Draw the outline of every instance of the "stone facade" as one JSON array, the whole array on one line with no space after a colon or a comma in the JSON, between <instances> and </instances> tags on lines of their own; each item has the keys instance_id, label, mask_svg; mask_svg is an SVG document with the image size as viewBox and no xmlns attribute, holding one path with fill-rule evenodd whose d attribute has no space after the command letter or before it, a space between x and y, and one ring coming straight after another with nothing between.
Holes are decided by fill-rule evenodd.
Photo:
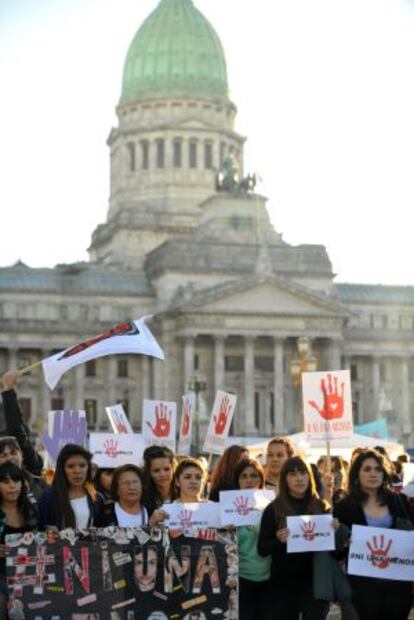
<instances>
[{"instance_id":1,"label":"stone facade","mask_svg":"<svg viewBox=\"0 0 414 620\"><path fill-rule=\"evenodd\" d=\"M23 378L18 393L35 432L43 427L47 409L85 407L91 428L107 429L104 406L123 401L134 427L140 429L143 398L160 398L179 401L195 373L207 382L201 398L209 409L218 388L237 392L239 399L233 429L237 435L269 435L302 429L300 393L290 378L290 361L297 356L297 337L308 336L320 369L351 368L356 423L363 423L387 415L393 435L409 444L414 438L414 288L336 284L326 249L318 245L289 246L269 221L265 197L252 193L216 191L216 172L230 156L242 178L244 138L235 131L236 106L226 98L186 93L124 102L117 107L118 126L110 131L111 190L107 220L93 231L89 262L58 266L53 269L33 269L21 263L0 269L0 370L24 366L127 319L154 313L151 327L167 354L166 362L135 356L104 358L69 371L51 393L38 370Z\"/></svg>"}]
</instances>

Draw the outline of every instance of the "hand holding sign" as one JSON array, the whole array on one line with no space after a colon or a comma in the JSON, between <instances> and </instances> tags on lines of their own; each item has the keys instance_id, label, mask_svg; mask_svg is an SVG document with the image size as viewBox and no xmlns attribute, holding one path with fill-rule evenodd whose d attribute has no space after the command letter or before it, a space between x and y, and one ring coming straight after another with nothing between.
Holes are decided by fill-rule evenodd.
<instances>
[{"instance_id":1,"label":"hand holding sign","mask_svg":"<svg viewBox=\"0 0 414 620\"><path fill-rule=\"evenodd\" d=\"M229 398L226 394L221 400L219 414L216 416L214 416L215 427L215 431L217 435L221 435L224 431L226 427L228 417L229 417L232 408L230 404Z\"/></svg>"},{"instance_id":2,"label":"hand holding sign","mask_svg":"<svg viewBox=\"0 0 414 620\"><path fill-rule=\"evenodd\" d=\"M316 409L322 418L326 420L330 420L338 418L341 418L344 412L344 382L341 383L341 392L339 395L338 386L338 379L335 375L333 378L335 384L332 384L332 374L327 374L328 383L328 387L327 389L325 379L321 379L321 389L323 397L323 406L319 407L315 401L309 401L309 405Z\"/></svg>"},{"instance_id":3,"label":"hand holding sign","mask_svg":"<svg viewBox=\"0 0 414 620\"><path fill-rule=\"evenodd\" d=\"M41 435L41 439L50 456L56 461L61 448L68 443L72 443L83 446L85 441L87 429L86 419L84 415L81 416L78 410L71 411L66 410L64 411L54 411L53 427L51 436L44 431Z\"/></svg>"},{"instance_id":4,"label":"hand holding sign","mask_svg":"<svg viewBox=\"0 0 414 620\"><path fill-rule=\"evenodd\" d=\"M171 411L168 411L167 406L160 402L159 405L155 407L155 426L153 427L151 423L147 421L147 424L156 437L167 437L170 433Z\"/></svg>"}]
</instances>

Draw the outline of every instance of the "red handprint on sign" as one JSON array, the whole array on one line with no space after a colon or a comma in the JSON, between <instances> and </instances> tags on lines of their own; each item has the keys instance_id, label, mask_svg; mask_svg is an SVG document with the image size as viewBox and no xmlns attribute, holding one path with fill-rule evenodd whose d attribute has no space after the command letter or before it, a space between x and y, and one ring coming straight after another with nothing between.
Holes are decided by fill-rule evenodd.
<instances>
[{"instance_id":1,"label":"red handprint on sign","mask_svg":"<svg viewBox=\"0 0 414 620\"><path fill-rule=\"evenodd\" d=\"M190 415L191 407L190 402L188 398L184 398L183 409L183 415L181 433L182 437L184 437L188 435L190 426Z\"/></svg>"},{"instance_id":2,"label":"red handprint on sign","mask_svg":"<svg viewBox=\"0 0 414 620\"><path fill-rule=\"evenodd\" d=\"M103 446L105 451L105 454L110 458L115 458L118 454L118 441L117 441L113 439L108 439L108 440L104 442Z\"/></svg>"},{"instance_id":3,"label":"red handprint on sign","mask_svg":"<svg viewBox=\"0 0 414 620\"><path fill-rule=\"evenodd\" d=\"M146 422L155 436L160 437L165 437L169 435L170 431L171 411L167 410L167 406L160 402L159 405L155 407L155 424L154 428L150 422Z\"/></svg>"},{"instance_id":4,"label":"red handprint on sign","mask_svg":"<svg viewBox=\"0 0 414 620\"><path fill-rule=\"evenodd\" d=\"M189 510L183 510L178 513L178 519L179 517L181 527L186 528L191 527L192 523L192 512Z\"/></svg>"},{"instance_id":5,"label":"red handprint on sign","mask_svg":"<svg viewBox=\"0 0 414 620\"><path fill-rule=\"evenodd\" d=\"M388 553L392 544L392 540L389 540L387 545L385 547L385 538L383 534L379 536L380 541L379 546L377 540L377 536L372 536L373 547L368 541L366 544L370 551L372 555L370 559L372 565L378 568L383 569L387 568L389 562Z\"/></svg>"},{"instance_id":6,"label":"red handprint on sign","mask_svg":"<svg viewBox=\"0 0 414 620\"><path fill-rule=\"evenodd\" d=\"M308 403L312 408L316 409L322 418L326 420L331 420L341 418L344 412L344 382L341 383L341 393L339 393L338 386L338 379L335 375L332 382L332 375L327 373L328 387L324 378L321 381L320 385L323 398L323 406L319 407L315 401L308 401Z\"/></svg>"},{"instance_id":7,"label":"red handprint on sign","mask_svg":"<svg viewBox=\"0 0 414 620\"><path fill-rule=\"evenodd\" d=\"M229 398L230 397L226 396L222 398L220 405L219 412L218 416L214 416L215 428L215 433L220 436L224 431L226 427L227 421L231 411L232 407L231 407Z\"/></svg>"},{"instance_id":8,"label":"red handprint on sign","mask_svg":"<svg viewBox=\"0 0 414 620\"><path fill-rule=\"evenodd\" d=\"M242 497L242 496L236 498L233 503L235 507L238 514L242 516L245 516L249 514L250 507L249 506L249 501L247 497Z\"/></svg>"},{"instance_id":9,"label":"red handprint on sign","mask_svg":"<svg viewBox=\"0 0 414 620\"><path fill-rule=\"evenodd\" d=\"M302 528L301 529L303 534L303 538L307 541L313 541L315 537L315 523L306 523L300 527Z\"/></svg>"}]
</instances>

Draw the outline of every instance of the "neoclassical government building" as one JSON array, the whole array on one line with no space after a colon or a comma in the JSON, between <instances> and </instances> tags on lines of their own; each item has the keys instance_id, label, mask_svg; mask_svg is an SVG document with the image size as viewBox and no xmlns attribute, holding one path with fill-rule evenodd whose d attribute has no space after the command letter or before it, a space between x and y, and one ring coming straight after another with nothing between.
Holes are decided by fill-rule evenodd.
<instances>
[{"instance_id":1,"label":"neoclassical government building","mask_svg":"<svg viewBox=\"0 0 414 620\"><path fill-rule=\"evenodd\" d=\"M51 393L38 370L23 378L18 391L34 430L41 430L47 409L85 408L91 428L106 429L105 405L123 402L134 426L140 428L143 398L178 400L196 376L205 389L199 396L209 409L218 388L236 392L239 397L233 430L236 435L266 435L302 429L299 385L292 378L292 366L298 361L298 338L307 336L308 355L315 355L318 369L351 369L355 421L360 424L386 415L392 435L410 444L413 438L414 406L414 287L338 284L324 245L288 245L269 219L265 198L254 191L243 165L244 137L237 132L237 107L229 98L227 71L222 45L212 26L190 0L162 0L138 30L127 52L115 127L110 130L108 141L111 172L109 205L105 221L92 232L88 262L58 265L54 268L32 268L20 262L0 269L0 370L24 366L126 320L153 313L151 328L166 352L166 362L135 356L102 358L69 371Z\"/></svg>"}]
</instances>

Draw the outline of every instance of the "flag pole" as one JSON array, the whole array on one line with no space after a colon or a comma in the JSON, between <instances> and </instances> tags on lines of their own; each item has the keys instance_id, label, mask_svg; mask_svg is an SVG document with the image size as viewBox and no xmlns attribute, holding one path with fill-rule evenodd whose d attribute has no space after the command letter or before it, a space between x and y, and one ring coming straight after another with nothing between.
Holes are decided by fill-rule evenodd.
<instances>
[{"instance_id":1,"label":"flag pole","mask_svg":"<svg viewBox=\"0 0 414 620\"><path fill-rule=\"evenodd\" d=\"M42 360L38 360L32 364L25 367L21 369L18 369L18 373L21 375L26 374L38 366L42 363Z\"/></svg>"}]
</instances>

